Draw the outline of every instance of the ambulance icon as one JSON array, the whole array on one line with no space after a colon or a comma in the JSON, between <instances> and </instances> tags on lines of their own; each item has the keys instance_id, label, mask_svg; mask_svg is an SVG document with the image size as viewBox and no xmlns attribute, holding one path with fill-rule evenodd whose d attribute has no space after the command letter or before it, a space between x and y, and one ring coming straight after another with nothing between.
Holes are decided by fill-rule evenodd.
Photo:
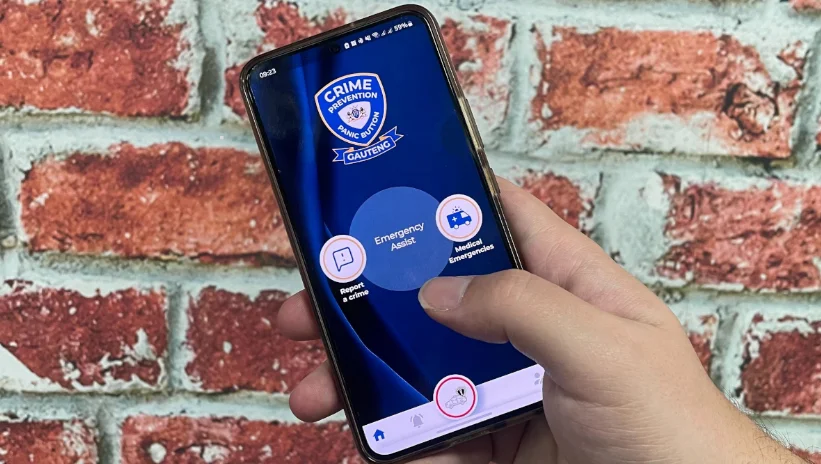
<instances>
[{"instance_id":1,"label":"ambulance icon","mask_svg":"<svg viewBox=\"0 0 821 464\"><path fill-rule=\"evenodd\" d=\"M470 225L472 220L471 216L461 209L457 209L457 211L447 216L448 224L451 229L457 229L463 225Z\"/></svg>"},{"instance_id":2,"label":"ambulance icon","mask_svg":"<svg viewBox=\"0 0 821 464\"><path fill-rule=\"evenodd\" d=\"M436 212L437 227L443 236L454 242L464 242L473 238L479 233L482 225L482 212L478 203L472 198L463 194L455 194L444 199L439 205Z\"/></svg>"}]
</instances>

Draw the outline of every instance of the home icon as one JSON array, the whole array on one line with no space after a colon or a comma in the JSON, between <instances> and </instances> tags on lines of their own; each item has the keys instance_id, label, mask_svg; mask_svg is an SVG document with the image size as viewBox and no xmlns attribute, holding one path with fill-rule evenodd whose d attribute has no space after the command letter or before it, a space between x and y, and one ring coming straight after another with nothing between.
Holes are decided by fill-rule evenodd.
<instances>
[{"instance_id":1,"label":"home icon","mask_svg":"<svg viewBox=\"0 0 821 464\"><path fill-rule=\"evenodd\" d=\"M374 434L374 438L377 442L385 439L385 435L383 431L377 429Z\"/></svg>"}]
</instances>

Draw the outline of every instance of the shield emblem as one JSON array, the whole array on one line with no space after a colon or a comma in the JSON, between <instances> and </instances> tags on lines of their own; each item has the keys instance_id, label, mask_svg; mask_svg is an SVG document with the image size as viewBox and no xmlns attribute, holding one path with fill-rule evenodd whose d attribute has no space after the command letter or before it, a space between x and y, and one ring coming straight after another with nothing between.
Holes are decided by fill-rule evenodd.
<instances>
[{"instance_id":1,"label":"shield emblem","mask_svg":"<svg viewBox=\"0 0 821 464\"><path fill-rule=\"evenodd\" d=\"M348 125L357 129L363 129L369 120L368 116L370 115L371 106L370 102L362 102L360 103L351 103L340 111L338 115L343 122Z\"/></svg>"},{"instance_id":2,"label":"shield emblem","mask_svg":"<svg viewBox=\"0 0 821 464\"><path fill-rule=\"evenodd\" d=\"M378 75L371 73L356 73L340 77L329 83L316 93L315 100L320 118L328 129L337 137L347 143L360 146L368 146L378 137L386 119L387 103L383 85Z\"/></svg>"}]
</instances>

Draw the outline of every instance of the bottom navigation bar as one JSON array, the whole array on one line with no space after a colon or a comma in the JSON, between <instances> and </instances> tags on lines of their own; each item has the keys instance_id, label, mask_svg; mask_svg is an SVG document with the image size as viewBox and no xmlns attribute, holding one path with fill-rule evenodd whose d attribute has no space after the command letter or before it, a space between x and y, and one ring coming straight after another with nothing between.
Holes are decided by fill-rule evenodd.
<instances>
[{"instance_id":1,"label":"bottom navigation bar","mask_svg":"<svg viewBox=\"0 0 821 464\"><path fill-rule=\"evenodd\" d=\"M468 378L458 375L447 376L440 381L434 393L434 401L422 405L364 426L363 431L372 450L379 455L386 456L412 447L488 419L502 415L542 400L542 388L544 369L537 365L530 367L476 386Z\"/></svg>"}]
</instances>

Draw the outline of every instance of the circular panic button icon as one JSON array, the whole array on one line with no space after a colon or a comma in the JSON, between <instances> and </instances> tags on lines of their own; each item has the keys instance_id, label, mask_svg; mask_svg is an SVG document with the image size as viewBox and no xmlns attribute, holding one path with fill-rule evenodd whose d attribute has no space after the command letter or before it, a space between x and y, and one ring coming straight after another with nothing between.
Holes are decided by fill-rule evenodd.
<instances>
[{"instance_id":1,"label":"circular panic button icon","mask_svg":"<svg viewBox=\"0 0 821 464\"><path fill-rule=\"evenodd\" d=\"M449 419L460 419L468 416L475 410L478 400L478 396L476 386L466 377L459 375L452 375L444 378L436 386L434 394L434 401L440 413Z\"/></svg>"},{"instance_id":2,"label":"circular panic button icon","mask_svg":"<svg viewBox=\"0 0 821 464\"><path fill-rule=\"evenodd\" d=\"M329 279L339 283L348 283L358 278L364 271L367 259L364 247L356 238L346 235L339 235L333 237L325 243L320 253L320 262L322 270Z\"/></svg>"}]
</instances>

